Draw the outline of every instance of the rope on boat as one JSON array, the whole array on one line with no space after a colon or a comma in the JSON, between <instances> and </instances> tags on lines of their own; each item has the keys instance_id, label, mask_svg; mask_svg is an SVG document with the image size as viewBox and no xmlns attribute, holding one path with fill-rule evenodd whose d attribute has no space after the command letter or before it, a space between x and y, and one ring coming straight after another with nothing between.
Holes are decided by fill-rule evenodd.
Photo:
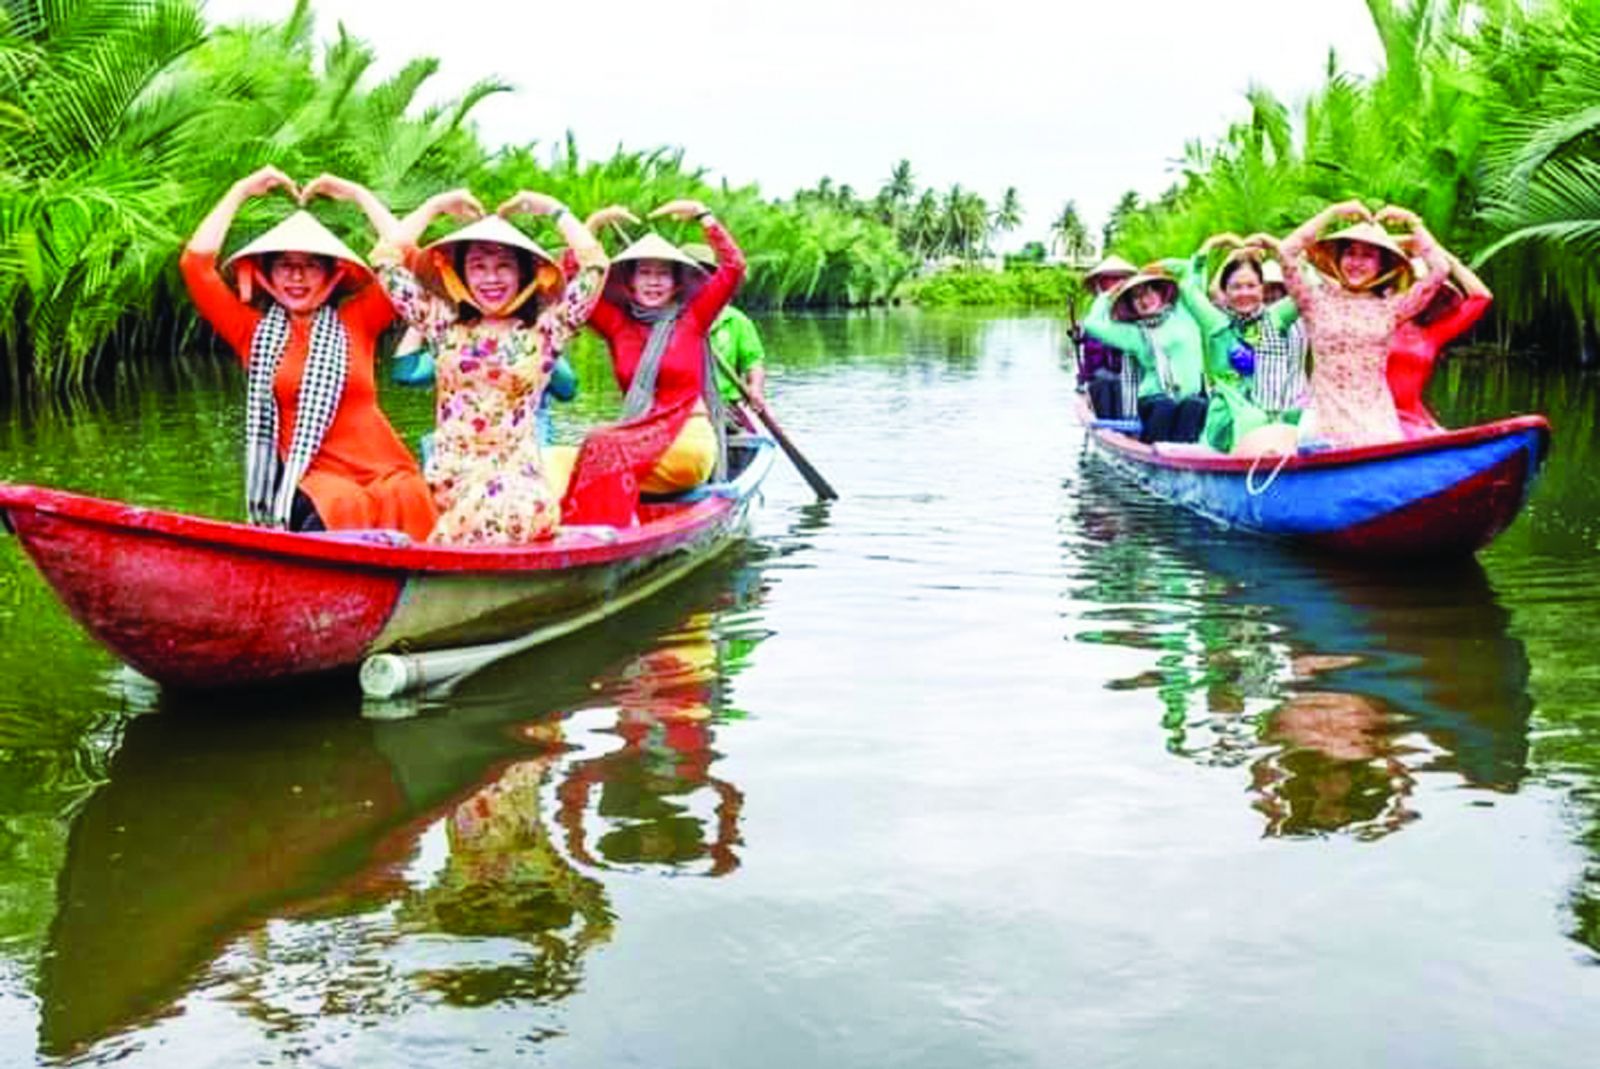
<instances>
[{"instance_id":1,"label":"rope on boat","mask_svg":"<svg viewBox=\"0 0 1600 1069\"><path fill-rule=\"evenodd\" d=\"M1255 456L1247 473L1246 482L1246 489L1248 494L1253 497L1260 496L1270 489L1283 469L1294 454L1286 451L1279 454L1278 461L1271 473L1263 484L1257 487L1254 481L1261 461L1270 451L1264 451Z\"/></svg>"}]
</instances>

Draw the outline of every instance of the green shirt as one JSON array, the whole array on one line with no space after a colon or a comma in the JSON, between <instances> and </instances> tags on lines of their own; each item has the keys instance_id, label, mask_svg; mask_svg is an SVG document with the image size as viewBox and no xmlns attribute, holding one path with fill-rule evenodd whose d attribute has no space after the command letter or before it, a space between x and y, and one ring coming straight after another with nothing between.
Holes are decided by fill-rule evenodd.
<instances>
[{"instance_id":1,"label":"green shirt","mask_svg":"<svg viewBox=\"0 0 1600 1069\"><path fill-rule=\"evenodd\" d=\"M764 351L758 331L747 315L730 305L723 310L711 328L709 338L713 353L742 377L752 368L764 363ZM737 388L718 367L716 374L719 391L725 401L734 401L740 397Z\"/></svg>"},{"instance_id":2,"label":"green shirt","mask_svg":"<svg viewBox=\"0 0 1600 1069\"><path fill-rule=\"evenodd\" d=\"M1176 387L1173 396L1178 399L1199 395L1203 391L1206 343L1200 327L1181 302L1148 331L1169 361L1169 371ZM1132 355L1140 366L1139 399L1156 396L1167 392L1160 379L1156 355L1147 340L1146 330L1133 323L1114 320L1110 314L1110 294L1102 294L1095 299L1083 324L1083 329L1105 343Z\"/></svg>"}]
</instances>

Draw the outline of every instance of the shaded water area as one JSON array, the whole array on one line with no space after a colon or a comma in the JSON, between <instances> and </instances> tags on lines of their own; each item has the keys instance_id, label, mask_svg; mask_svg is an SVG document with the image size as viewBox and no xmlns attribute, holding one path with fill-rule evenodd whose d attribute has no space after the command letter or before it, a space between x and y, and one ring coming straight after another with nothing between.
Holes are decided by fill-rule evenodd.
<instances>
[{"instance_id":1,"label":"shaded water area","mask_svg":"<svg viewBox=\"0 0 1600 1069\"><path fill-rule=\"evenodd\" d=\"M1600 1029L1600 670L1591 633L1600 614L1600 378L1535 374L1516 362L1455 361L1432 395L1447 424L1539 409L1556 424L1556 451L1526 513L1477 563L1443 572L1372 572L1306 559L1211 527L1124 489L1084 451L1058 322L890 312L768 322L775 408L844 498L819 508L790 470L773 474L748 547L615 622L485 671L435 703L365 709L353 690L180 699L154 692L80 634L9 539L0 546L0 1063L166 1065L465 1065L1232 1066L1251 1056L1279 1065L1575 1066L1591 1062ZM223 365L131 391L98 409L0 426L0 476L219 515L239 515L241 376ZM590 360L583 403L557 413L563 431L612 409L616 396ZM393 389L385 400L411 437L430 421L427 394Z\"/></svg>"}]
</instances>

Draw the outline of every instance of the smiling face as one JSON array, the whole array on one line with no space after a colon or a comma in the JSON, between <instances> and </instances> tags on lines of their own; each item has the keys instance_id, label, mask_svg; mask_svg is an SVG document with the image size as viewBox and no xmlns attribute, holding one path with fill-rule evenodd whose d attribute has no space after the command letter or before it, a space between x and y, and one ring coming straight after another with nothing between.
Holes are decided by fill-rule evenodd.
<instances>
[{"instance_id":1,"label":"smiling face","mask_svg":"<svg viewBox=\"0 0 1600 1069\"><path fill-rule=\"evenodd\" d=\"M462 279L473 301L484 314L491 315L511 301L522 289L524 284L518 258L512 248L495 242L473 242L468 245L462 260Z\"/></svg>"},{"instance_id":2,"label":"smiling face","mask_svg":"<svg viewBox=\"0 0 1600 1069\"><path fill-rule=\"evenodd\" d=\"M290 314L306 314L316 310L325 300L327 295L325 291L331 275L331 266L325 257L303 252L290 251L279 254L272 259L268 274L270 284L275 295Z\"/></svg>"},{"instance_id":3,"label":"smiling face","mask_svg":"<svg viewBox=\"0 0 1600 1069\"><path fill-rule=\"evenodd\" d=\"M1340 249L1337 261L1341 275L1347 285L1358 289L1366 286L1377 278L1383 267L1384 254L1380 248L1363 241L1344 241Z\"/></svg>"},{"instance_id":4,"label":"smiling face","mask_svg":"<svg viewBox=\"0 0 1600 1069\"><path fill-rule=\"evenodd\" d=\"M652 309L664 307L672 301L676 294L678 284L673 265L667 261L646 259L635 264L629 284L629 291L634 301L643 308Z\"/></svg>"},{"instance_id":5,"label":"smiling face","mask_svg":"<svg viewBox=\"0 0 1600 1069\"><path fill-rule=\"evenodd\" d=\"M1157 283L1144 283L1134 289L1129 298L1136 316L1146 318L1160 313L1167 303L1167 295Z\"/></svg>"},{"instance_id":6,"label":"smiling face","mask_svg":"<svg viewBox=\"0 0 1600 1069\"><path fill-rule=\"evenodd\" d=\"M1245 261L1232 266L1225 275L1223 282L1223 293L1229 309L1238 314L1248 316L1253 315L1261 309L1264 299L1264 288L1259 270L1253 262Z\"/></svg>"}]
</instances>

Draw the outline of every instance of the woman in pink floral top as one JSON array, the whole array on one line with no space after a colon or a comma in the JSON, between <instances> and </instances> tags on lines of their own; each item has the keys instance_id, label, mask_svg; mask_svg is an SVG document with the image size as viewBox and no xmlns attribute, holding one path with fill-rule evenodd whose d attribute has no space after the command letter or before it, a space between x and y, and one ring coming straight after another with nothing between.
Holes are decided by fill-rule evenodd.
<instances>
[{"instance_id":1,"label":"woman in pink floral top","mask_svg":"<svg viewBox=\"0 0 1600 1069\"><path fill-rule=\"evenodd\" d=\"M560 521L559 496L548 483L536 429L537 410L555 360L589 316L601 292L608 261L599 243L563 205L547 195L523 191L500 206L499 215L480 219L420 251L414 246L423 229L442 212L471 218L484 213L470 193L458 191L435 196L384 236L372 262L400 317L419 329L437 356L437 422L434 450L425 472L441 515L429 541L457 545L512 545L550 536ZM551 256L501 217L517 213L553 216L579 268L568 282ZM417 276L432 274L445 297L426 288Z\"/></svg>"},{"instance_id":2,"label":"woman in pink floral top","mask_svg":"<svg viewBox=\"0 0 1600 1069\"><path fill-rule=\"evenodd\" d=\"M1398 440L1404 437L1386 377L1388 354L1396 326L1425 308L1449 273L1449 261L1415 214L1391 205L1374 216L1357 200L1327 207L1281 242L1279 250L1287 288L1299 309L1315 358L1310 384L1311 400L1301 424L1302 437L1343 448ZM1386 222L1409 228L1412 250L1427 264L1428 275L1406 289L1411 271L1407 255L1384 228ZM1324 238L1318 236L1327 225L1339 218L1355 218L1359 222ZM1325 284L1315 285L1302 270L1307 260L1320 271Z\"/></svg>"}]
</instances>

